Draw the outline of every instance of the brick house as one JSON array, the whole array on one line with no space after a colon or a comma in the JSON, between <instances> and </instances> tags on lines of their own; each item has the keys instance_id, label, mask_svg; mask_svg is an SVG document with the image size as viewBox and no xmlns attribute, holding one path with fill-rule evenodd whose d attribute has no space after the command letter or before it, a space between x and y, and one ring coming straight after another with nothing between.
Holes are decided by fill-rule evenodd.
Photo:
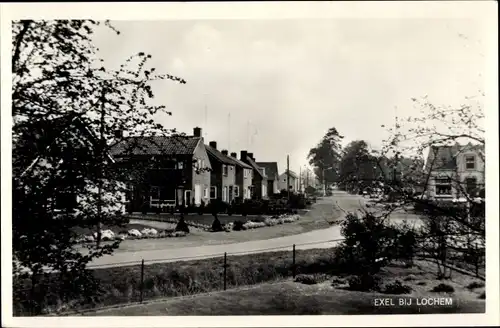
<instances>
[{"instance_id":1,"label":"brick house","mask_svg":"<svg viewBox=\"0 0 500 328\"><path fill-rule=\"evenodd\" d=\"M425 193L428 197L438 200L451 200L460 198L468 195L471 197L477 197L484 188L485 180L485 160L484 145L473 145L470 143L466 145L457 144L450 146L431 146L425 166L425 171L429 176L429 178Z\"/></svg>"},{"instance_id":2,"label":"brick house","mask_svg":"<svg viewBox=\"0 0 500 328\"><path fill-rule=\"evenodd\" d=\"M146 207L159 208L177 206L200 205L202 200L206 203L209 201L210 175L211 164L203 140L201 128L195 127L192 136L152 136L128 137L114 146L111 151L115 159L119 160L120 164L129 167L137 168L137 173L129 178L129 211L138 211Z\"/></svg>"},{"instance_id":3,"label":"brick house","mask_svg":"<svg viewBox=\"0 0 500 328\"><path fill-rule=\"evenodd\" d=\"M268 197L267 192L267 177L264 172L265 170L257 165L253 156L253 153L249 153L246 151L241 151L240 156L240 160L245 163L252 167L252 179L251 198L258 199L265 199Z\"/></svg>"},{"instance_id":4,"label":"brick house","mask_svg":"<svg viewBox=\"0 0 500 328\"><path fill-rule=\"evenodd\" d=\"M257 162L256 164L264 170L264 173L267 177L267 195L272 195L278 193L279 193L279 188L278 179L279 181L278 167L277 162Z\"/></svg>"},{"instance_id":5,"label":"brick house","mask_svg":"<svg viewBox=\"0 0 500 328\"><path fill-rule=\"evenodd\" d=\"M236 183L236 166L235 164L228 155L228 150L223 150L221 151L217 150L217 144L214 140L204 147L206 148L212 169L210 176L211 177L210 196L210 200L217 199L230 203L236 198L240 196L240 188Z\"/></svg>"},{"instance_id":6,"label":"brick house","mask_svg":"<svg viewBox=\"0 0 500 328\"><path fill-rule=\"evenodd\" d=\"M230 157L234 162L236 170L236 184L239 188L239 192L240 196L239 197L244 200L245 199L251 199L253 173L252 167L238 159L237 158L237 153L233 152Z\"/></svg>"},{"instance_id":7,"label":"brick house","mask_svg":"<svg viewBox=\"0 0 500 328\"><path fill-rule=\"evenodd\" d=\"M293 192L297 192L299 188L299 182L298 175L294 172L290 170L289 171L289 178L288 176L289 184L289 188L287 188L287 173L286 171L279 176L279 189L288 191L289 190Z\"/></svg>"}]
</instances>

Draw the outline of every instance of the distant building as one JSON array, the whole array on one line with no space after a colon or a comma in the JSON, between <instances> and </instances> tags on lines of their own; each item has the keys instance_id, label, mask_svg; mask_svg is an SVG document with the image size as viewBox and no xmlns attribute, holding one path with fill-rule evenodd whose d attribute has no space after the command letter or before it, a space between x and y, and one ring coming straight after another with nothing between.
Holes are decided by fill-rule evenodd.
<instances>
[{"instance_id":1,"label":"distant building","mask_svg":"<svg viewBox=\"0 0 500 328\"><path fill-rule=\"evenodd\" d=\"M279 189L282 190L297 192L299 189L299 179L298 175L294 172L290 170L288 174L287 175L287 171L286 171L279 176ZM287 178L288 180L288 188L287 185Z\"/></svg>"},{"instance_id":2,"label":"distant building","mask_svg":"<svg viewBox=\"0 0 500 328\"><path fill-rule=\"evenodd\" d=\"M260 199L264 199L268 198L267 189L267 178L266 174L265 169L260 167L255 161L253 154L246 151L241 151L240 158L241 161L251 166L252 168L252 179L251 198Z\"/></svg>"},{"instance_id":3,"label":"distant building","mask_svg":"<svg viewBox=\"0 0 500 328\"><path fill-rule=\"evenodd\" d=\"M257 162L256 164L264 170L264 173L267 177L267 194L270 195L274 194L279 193L279 182L278 184L279 177L278 170L278 166L277 162Z\"/></svg>"},{"instance_id":4,"label":"distant building","mask_svg":"<svg viewBox=\"0 0 500 328\"><path fill-rule=\"evenodd\" d=\"M471 197L478 197L484 188L485 180L485 158L484 145L474 145L470 143L466 145L456 144L452 146L431 146L425 166L425 171L429 176L429 180L425 192L428 197L439 200L451 200L460 198L467 195Z\"/></svg>"}]
</instances>

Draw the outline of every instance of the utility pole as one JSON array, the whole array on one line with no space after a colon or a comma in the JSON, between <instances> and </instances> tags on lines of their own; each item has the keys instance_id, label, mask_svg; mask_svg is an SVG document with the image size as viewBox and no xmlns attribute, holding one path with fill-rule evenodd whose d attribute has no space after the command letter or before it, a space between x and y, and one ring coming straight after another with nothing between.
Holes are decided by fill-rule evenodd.
<instances>
[{"instance_id":1,"label":"utility pole","mask_svg":"<svg viewBox=\"0 0 500 328\"><path fill-rule=\"evenodd\" d=\"M306 168L306 190L309 185L309 170L310 169Z\"/></svg>"},{"instance_id":2,"label":"utility pole","mask_svg":"<svg viewBox=\"0 0 500 328\"><path fill-rule=\"evenodd\" d=\"M301 193L302 191L302 178L301 167L299 167L299 189Z\"/></svg>"},{"instance_id":3,"label":"utility pole","mask_svg":"<svg viewBox=\"0 0 500 328\"><path fill-rule=\"evenodd\" d=\"M287 155L287 185L288 199L289 202L290 198L290 188L289 179L290 175L289 170L289 155Z\"/></svg>"}]
</instances>

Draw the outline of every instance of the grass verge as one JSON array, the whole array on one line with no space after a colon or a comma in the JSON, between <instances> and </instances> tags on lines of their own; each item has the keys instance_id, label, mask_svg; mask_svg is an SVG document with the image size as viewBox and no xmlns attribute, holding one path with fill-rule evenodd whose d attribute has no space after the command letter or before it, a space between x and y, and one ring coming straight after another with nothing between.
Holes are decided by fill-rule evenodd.
<instances>
[{"instance_id":1,"label":"grass verge","mask_svg":"<svg viewBox=\"0 0 500 328\"><path fill-rule=\"evenodd\" d=\"M375 306L375 298L392 299L394 304L398 304L399 296L349 291L336 288L327 283L312 285L307 285L286 281L275 283L268 283L257 286L232 290L224 292L176 298L160 302L112 309L89 314L95 316L135 316L198 315L337 315L388 314L425 314L448 313L481 313L485 311L485 302L478 300L468 300L461 297L454 297L452 306L415 306L415 296L403 296L413 300L413 306Z\"/></svg>"}]
</instances>

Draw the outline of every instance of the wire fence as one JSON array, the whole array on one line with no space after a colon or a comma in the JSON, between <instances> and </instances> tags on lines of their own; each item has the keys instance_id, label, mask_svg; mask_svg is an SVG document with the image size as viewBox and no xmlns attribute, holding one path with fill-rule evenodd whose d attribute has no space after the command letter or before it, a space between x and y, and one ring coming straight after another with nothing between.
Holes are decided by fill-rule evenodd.
<instances>
[{"instance_id":1,"label":"wire fence","mask_svg":"<svg viewBox=\"0 0 500 328\"><path fill-rule=\"evenodd\" d=\"M285 278L295 278L300 274L311 274L335 272L333 247L345 238L334 239L240 251L207 254L192 256L163 258L101 264L90 267L106 292L105 302L99 302L99 307L119 304L140 303L157 298L190 295L207 292L224 291L232 288L279 280ZM43 283L35 289L29 288L17 289L17 298L20 302L17 312L26 314L37 311L36 307L49 304L53 307L60 303L50 284ZM449 257L451 268L462 273L466 272L479 278L484 271L484 254L470 258L462 250L449 249L454 255ZM419 251L414 257L420 259L433 259L432 255ZM462 263L463 267L457 267L456 263ZM475 255L479 254L475 248Z\"/></svg>"}]
</instances>

